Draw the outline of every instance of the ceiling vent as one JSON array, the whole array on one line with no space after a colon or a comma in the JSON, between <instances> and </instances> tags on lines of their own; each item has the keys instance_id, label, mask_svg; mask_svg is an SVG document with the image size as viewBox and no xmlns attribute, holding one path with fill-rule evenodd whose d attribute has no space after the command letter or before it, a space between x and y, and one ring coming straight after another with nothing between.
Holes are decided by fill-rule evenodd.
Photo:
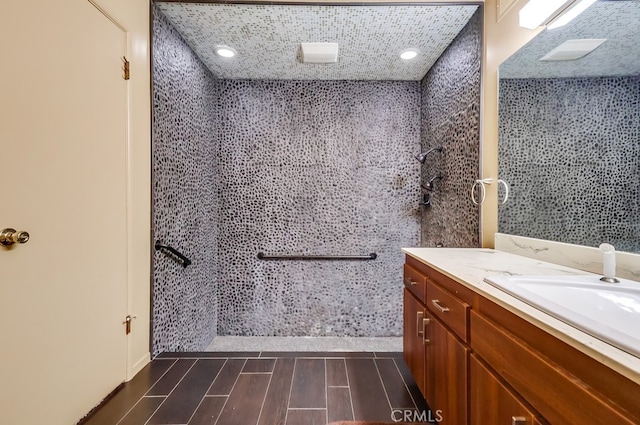
<instances>
[{"instance_id":1,"label":"ceiling vent","mask_svg":"<svg viewBox=\"0 0 640 425\"><path fill-rule=\"evenodd\" d=\"M579 59L585 56L594 50L607 40L605 39L575 39L573 40L569 40L561 44L540 59L540 61L567 61Z\"/></svg>"},{"instance_id":2,"label":"ceiling vent","mask_svg":"<svg viewBox=\"0 0 640 425\"><path fill-rule=\"evenodd\" d=\"M312 63L316 64L331 63L336 63L338 56L338 43L301 43L302 59L302 63Z\"/></svg>"}]
</instances>

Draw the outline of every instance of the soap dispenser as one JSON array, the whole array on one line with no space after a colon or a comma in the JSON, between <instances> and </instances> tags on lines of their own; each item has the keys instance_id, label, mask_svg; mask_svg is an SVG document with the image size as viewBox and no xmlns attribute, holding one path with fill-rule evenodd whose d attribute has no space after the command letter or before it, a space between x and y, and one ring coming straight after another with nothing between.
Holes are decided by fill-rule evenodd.
<instances>
[{"instance_id":1,"label":"soap dispenser","mask_svg":"<svg viewBox=\"0 0 640 425\"><path fill-rule=\"evenodd\" d=\"M616 269L615 247L607 243L602 243L599 247L603 254L603 277L599 280L609 283L619 283L619 280L615 277Z\"/></svg>"}]
</instances>

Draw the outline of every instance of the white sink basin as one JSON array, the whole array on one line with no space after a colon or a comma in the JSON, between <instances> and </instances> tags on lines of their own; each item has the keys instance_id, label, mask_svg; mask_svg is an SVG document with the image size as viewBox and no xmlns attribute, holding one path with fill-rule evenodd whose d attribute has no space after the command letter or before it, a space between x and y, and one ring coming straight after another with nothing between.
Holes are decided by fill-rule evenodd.
<instances>
[{"instance_id":1,"label":"white sink basin","mask_svg":"<svg viewBox=\"0 0 640 425\"><path fill-rule=\"evenodd\" d=\"M620 278L620 283L612 284L601 282L598 275L574 275L570 276L506 276L486 277L484 281L545 312L589 334L636 356L640 357L640 283Z\"/></svg>"}]
</instances>

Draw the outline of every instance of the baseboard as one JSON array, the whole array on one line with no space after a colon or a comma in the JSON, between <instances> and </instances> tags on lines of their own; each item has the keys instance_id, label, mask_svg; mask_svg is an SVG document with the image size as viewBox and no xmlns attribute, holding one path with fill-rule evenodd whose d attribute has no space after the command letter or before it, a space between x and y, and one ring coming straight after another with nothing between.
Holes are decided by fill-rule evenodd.
<instances>
[{"instance_id":1,"label":"baseboard","mask_svg":"<svg viewBox=\"0 0 640 425\"><path fill-rule=\"evenodd\" d=\"M83 425L87 423L95 414L99 410L112 398L124 387L124 383L121 383L112 391L97 405L93 408L82 418L75 424L78 425Z\"/></svg>"},{"instance_id":2,"label":"baseboard","mask_svg":"<svg viewBox=\"0 0 640 425\"><path fill-rule=\"evenodd\" d=\"M126 381L129 381L141 370L151 361L150 352L146 352L144 356L141 357L138 361L134 363L128 368Z\"/></svg>"}]
</instances>

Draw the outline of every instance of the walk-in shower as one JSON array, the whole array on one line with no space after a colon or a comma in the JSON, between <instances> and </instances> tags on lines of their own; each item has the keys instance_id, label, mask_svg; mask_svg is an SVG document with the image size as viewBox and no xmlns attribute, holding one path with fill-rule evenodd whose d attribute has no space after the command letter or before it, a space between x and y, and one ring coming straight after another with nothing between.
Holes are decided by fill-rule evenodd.
<instances>
[{"instance_id":1,"label":"walk-in shower","mask_svg":"<svg viewBox=\"0 0 640 425\"><path fill-rule=\"evenodd\" d=\"M400 248L420 245L421 220L420 187L422 168L411 154L434 143L420 132L426 127L426 113L438 97L428 95L433 86L477 81L463 76L450 81L454 62L478 53L481 15L477 5L377 5L343 6L154 2L153 49L153 174L154 240L173 247L192 262L186 269L163 250L154 254L153 287L153 352L204 350L215 336L396 338L402 334L402 278L404 258ZM299 41L342 37L337 64L309 65L297 61ZM440 108L428 118L436 133L446 129L455 113ZM201 46L230 45L238 52L233 58L223 58ZM409 62L399 59L400 44L420 49L421 55ZM366 31L393 31L400 28L404 39L369 37ZM455 161L460 148L447 146L445 137L439 150ZM315 28L310 22L319 15L329 24ZM410 25L400 16L421 22ZM430 67L436 73L424 76Z\"/></svg>"}]
</instances>

